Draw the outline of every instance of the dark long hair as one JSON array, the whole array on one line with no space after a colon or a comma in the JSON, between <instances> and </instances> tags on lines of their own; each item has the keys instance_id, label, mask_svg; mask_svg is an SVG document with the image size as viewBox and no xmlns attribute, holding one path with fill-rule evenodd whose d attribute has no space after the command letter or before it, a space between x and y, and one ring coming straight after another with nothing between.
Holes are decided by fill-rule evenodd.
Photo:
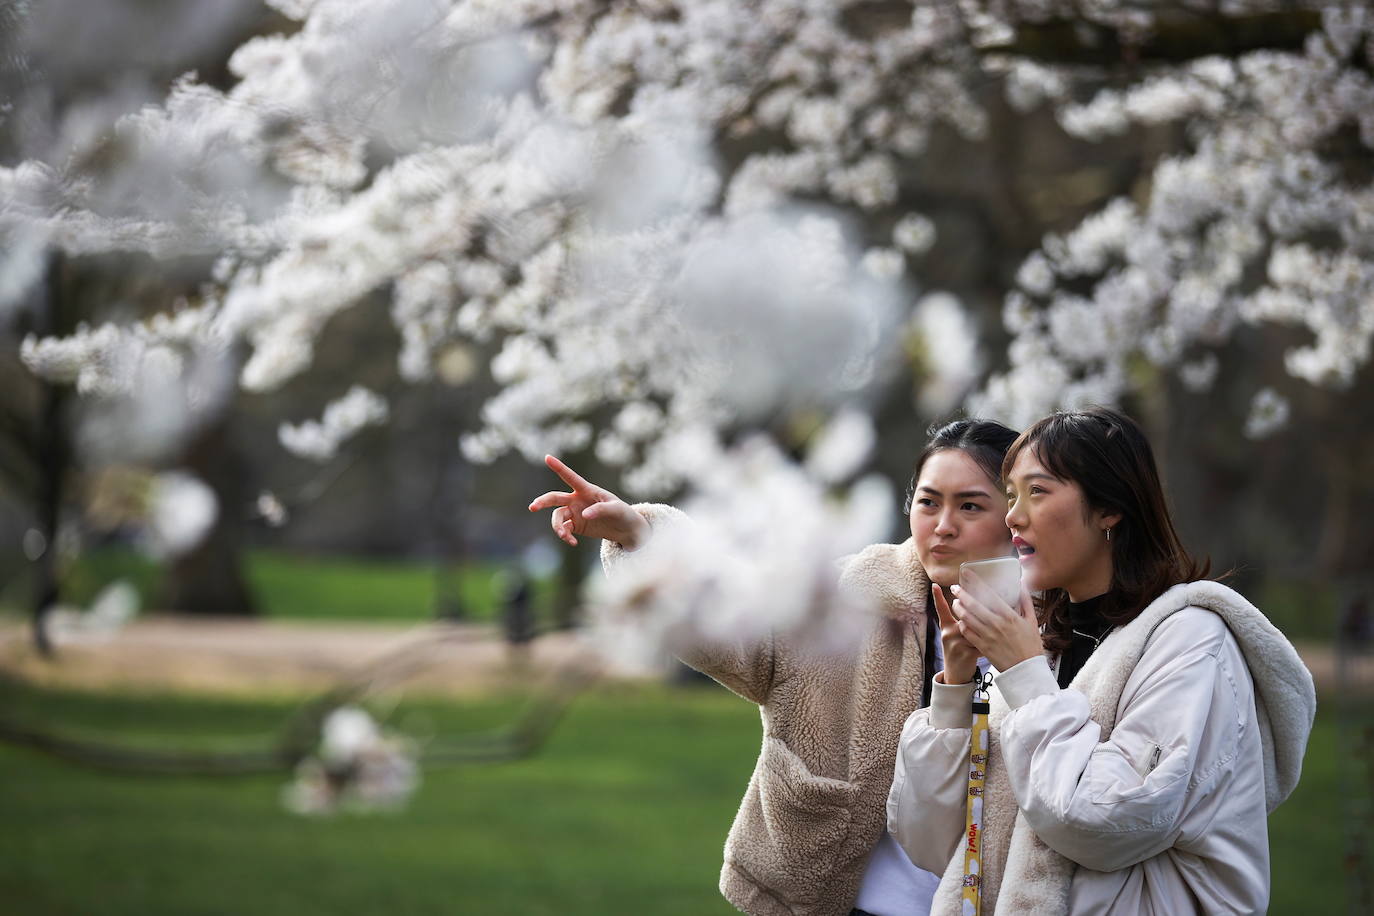
<instances>
[{"instance_id":1,"label":"dark long hair","mask_svg":"<svg viewBox=\"0 0 1374 916\"><path fill-rule=\"evenodd\" d=\"M1057 478L1075 483L1083 490L1087 508L1121 516L1111 530L1112 582L1103 605L1103 617L1115 626L1129 622L1166 589L1179 583L1208 577L1211 563L1195 561L1185 550L1172 521L1149 442L1139 424L1123 414L1102 406L1078 411L1056 413L1039 421L1019 436L1006 453L1002 468L1005 477L1021 452L1028 447L1043 466ZM1046 591L1039 608L1047 650L1060 653L1068 646L1072 631L1067 617L1068 593L1061 588Z\"/></svg>"},{"instance_id":2,"label":"dark long hair","mask_svg":"<svg viewBox=\"0 0 1374 916\"><path fill-rule=\"evenodd\" d=\"M904 510L907 515L911 513L915 490L924 463L936 452L951 449L958 449L968 454L993 481L1001 480L1004 455L1018 436L1015 431L996 421L974 418L964 418L943 424L935 423L927 430L928 440L915 465L907 490Z\"/></svg>"}]
</instances>

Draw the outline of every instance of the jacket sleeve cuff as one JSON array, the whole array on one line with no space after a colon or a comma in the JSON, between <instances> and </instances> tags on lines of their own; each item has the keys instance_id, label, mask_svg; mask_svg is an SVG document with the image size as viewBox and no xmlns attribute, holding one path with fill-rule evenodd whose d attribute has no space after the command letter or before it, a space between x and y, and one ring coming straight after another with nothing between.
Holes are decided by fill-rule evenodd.
<instances>
[{"instance_id":1,"label":"jacket sleeve cuff","mask_svg":"<svg viewBox=\"0 0 1374 916\"><path fill-rule=\"evenodd\" d=\"M971 727L971 705L975 686L973 682L957 685L945 685L937 678L932 684L932 694L929 720L932 727L939 729L961 728L966 729Z\"/></svg>"},{"instance_id":2,"label":"jacket sleeve cuff","mask_svg":"<svg viewBox=\"0 0 1374 916\"><path fill-rule=\"evenodd\" d=\"M632 506L650 526L650 536L661 527L685 522L688 518L684 513L672 506L661 504L640 503ZM604 569L609 572L634 553L615 541L603 540L601 544L601 558Z\"/></svg>"},{"instance_id":3,"label":"jacket sleeve cuff","mask_svg":"<svg viewBox=\"0 0 1374 916\"><path fill-rule=\"evenodd\" d=\"M1058 693L1060 689L1057 681L1048 664L1048 659L1041 654L1023 661L996 675L994 682L1010 709L1016 709L1039 696Z\"/></svg>"}]
</instances>

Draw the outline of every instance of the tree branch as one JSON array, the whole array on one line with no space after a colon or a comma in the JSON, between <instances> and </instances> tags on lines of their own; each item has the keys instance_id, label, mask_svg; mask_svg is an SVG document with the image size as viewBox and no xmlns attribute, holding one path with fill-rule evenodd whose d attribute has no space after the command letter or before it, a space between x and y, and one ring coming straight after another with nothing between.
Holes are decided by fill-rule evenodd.
<instances>
[{"instance_id":1,"label":"tree branch","mask_svg":"<svg viewBox=\"0 0 1374 916\"><path fill-rule=\"evenodd\" d=\"M1079 19L1017 24L1010 43L982 48L983 53L1005 53L1030 58L1047 64L1112 66L1123 63L1179 63L1213 55L1233 58L1257 50L1300 52L1308 35L1321 28L1320 14L1315 10L1293 9L1276 12L1231 15L1173 10L1161 13L1154 22L1152 31L1139 43L1130 43L1111 27Z\"/></svg>"},{"instance_id":2,"label":"tree branch","mask_svg":"<svg viewBox=\"0 0 1374 916\"><path fill-rule=\"evenodd\" d=\"M249 776L290 771L317 748L323 722L335 708L361 700L367 693L402 682L440 658L445 645L464 640L463 634L428 628L415 639L371 664L364 665L336 686L301 706L272 744L227 751L155 748L140 744L79 737L36 726L0 714L0 743L28 748L82 766L144 775ZM554 672L552 679L532 696L524 710L508 725L494 733L464 736L425 747L418 756L422 764L447 765L508 761L525 758L539 751L571 703L600 676L600 669L585 658L574 658Z\"/></svg>"},{"instance_id":3,"label":"tree branch","mask_svg":"<svg viewBox=\"0 0 1374 916\"><path fill-rule=\"evenodd\" d=\"M39 751L54 757L93 768L151 775L250 775L270 773L290 769L297 762L280 749L264 749L221 752L181 750L164 750L76 737L0 718L0 742Z\"/></svg>"}]
</instances>

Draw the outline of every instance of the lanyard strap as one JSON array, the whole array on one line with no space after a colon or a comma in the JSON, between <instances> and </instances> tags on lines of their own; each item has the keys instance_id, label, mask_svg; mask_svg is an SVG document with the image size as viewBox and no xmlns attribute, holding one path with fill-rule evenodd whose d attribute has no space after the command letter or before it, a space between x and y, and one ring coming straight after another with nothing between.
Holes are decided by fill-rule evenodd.
<instances>
[{"instance_id":1,"label":"lanyard strap","mask_svg":"<svg viewBox=\"0 0 1374 916\"><path fill-rule=\"evenodd\" d=\"M989 711L988 692L992 675L979 671L975 679L976 686L972 706L972 723L969 760L964 857L964 875L962 891L964 916L979 916L981 904L981 868L983 799L986 768L988 760L988 725Z\"/></svg>"}]
</instances>

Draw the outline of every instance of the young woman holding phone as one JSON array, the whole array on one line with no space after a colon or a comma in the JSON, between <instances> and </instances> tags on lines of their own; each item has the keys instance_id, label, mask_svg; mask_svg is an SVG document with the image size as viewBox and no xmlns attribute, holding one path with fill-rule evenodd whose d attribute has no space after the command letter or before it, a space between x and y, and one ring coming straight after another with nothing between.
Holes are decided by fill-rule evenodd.
<instances>
[{"instance_id":1,"label":"young woman holding phone","mask_svg":"<svg viewBox=\"0 0 1374 916\"><path fill-rule=\"evenodd\" d=\"M727 643L698 641L675 647L681 659L762 708L763 748L725 846L720 890L735 907L754 916L874 914L884 916L926 915L939 876L914 867L887 832L885 808L901 724L923 702L938 663L934 621L927 611L931 584L948 587L957 581L961 562L1011 554L1010 536L1002 519L1001 463L1015 432L993 421L959 420L934 431L913 472L906 505L912 535L901 544L876 544L841 562L840 584L868 596L876 610L860 649L849 655L813 651L781 635L758 642ZM681 512L663 505L630 506L549 456L547 463L572 491L546 493L530 504L531 511L552 508L551 526L570 545L579 535L603 538L602 559L610 574L662 526L688 523Z\"/></svg>"},{"instance_id":2,"label":"young woman holding phone","mask_svg":"<svg viewBox=\"0 0 1374 916\"><path fill-rule=\"evenodd\" d=\"M1016 608L980 589L955 587L952 605L936 598L947 665L936 679L931 708L914 712L903 729L889 805L889 825L916 864L944 873L932 913L967 913L963 888L978 886L982 913L1263 913L1270 893L1266 817L1296 786L1315 708L1312 679L1290 644L1246 599L1207 575L1184 551L1169 516L1150 447L1139 426L1119 412L1096 408L1048 416L1023 433L1009 449L1003 468L1008 506L1005 518L1022 564L1024 590ZM981 851L972 865L966 828L974 658L985 656L995 672L990 699L991 746L983 765Z\"/></svg>"}]
</instances>

